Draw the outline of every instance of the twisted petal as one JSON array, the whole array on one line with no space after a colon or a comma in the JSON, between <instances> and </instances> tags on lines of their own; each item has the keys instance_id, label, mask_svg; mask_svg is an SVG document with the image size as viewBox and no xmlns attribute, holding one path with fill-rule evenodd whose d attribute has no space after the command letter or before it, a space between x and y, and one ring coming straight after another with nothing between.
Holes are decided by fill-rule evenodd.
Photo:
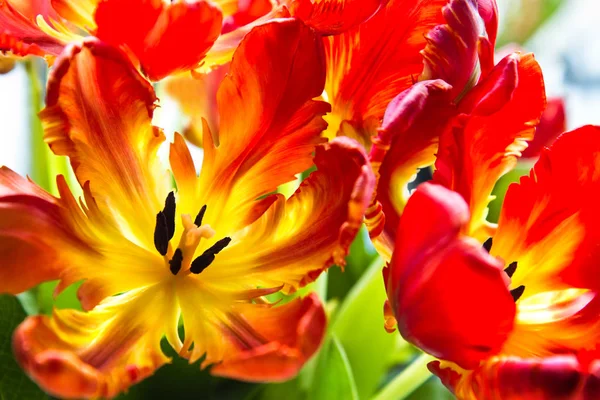
<instances>
[{"instance_id":1,"label":"twisted petal","mask_svg":"<svg viewBox=\"0 0 600 400\"><path fill-rule=\"evenodd\" d=\"M51 196L29 180L24 178L3 166L0 170L0 253L4 256L0 270L0 292L16 294L28 289L41 282L59 278L69 261L77 255L88 254L94 252L74 228L76 221L71 217L68 205L65 201Z\"/></svg>"},{"instance_id":2,"label":"twisted petal","mask_svg":"<svg viewBox=\"0 0 600 400\"><path fill-rule=\"evenodd\" d=\"M572 355L559 355L543 358L496 357L486 362L474 371L463 371L446 363L436 361L429 364L429 369L438 376L447 387L452 390L459 400L495 399L516 400L525 398L535 400L570 399L596 399L600 394L600 361L597 354L595 358L579 357Z\"/></svg>"},{"instance_id":3,"label":"twisted petal","mask_svg":"<svg viewBox=\"0 0 600 400\"><path fill-rule=\"evenodd\" d=\"M312 154L316 144L323 142L319 135L326 125L321 116L330 108L325 102L311 100L322 93L324 78L322 51L319 38L298 19L279 20L258 27L248 34L236 52L228 75L221 85L217 97L220 120L219 143L214 143L208 131L204 135L205 156L199 183L194 186L195 174L190 167L184 173L175 167L182 161L172 159L176 182L190 182L181 188L182 208L194 215L202 204L208 204L206 220L218 232L225 235L244 227L257 218L253 212L259 197L272 192L281 184L294 179L294 175L303 171L312 165Z\"/></svg>"},{"instance_id":4,"label":"twisted petal","mask_svg":"<svg viewBox=\"0 0 600 400\"><path fill-rule=\"evenodd\" d=\"M39 13L43 18L57 18L56 12L51 7L49 1L16 2L15 1L0 1L0 52L10 52L15 55L22 56L30 55L45 56L57 56L62 50L66 43L44 32L36 23L36 17Z\"/></svg>"},{"instance_id":5,"label":"twisted petal","mask_svg":"<svg viewBox=\"0 0 600 400\"><path fill-rule=\"evenodd\" d=\"M515 303L507 288L508 279L503 270L503 263L490 255L475 241L463 235L468 225L469 217L468 207L460 195L438 185L426 183L420 186L411 197L401 218L394 252L387 276L387 292L398 323L398 329L407 340L438 358L452 361L465 368L471 368L479 364L481 360L499 352L513 327L515 314ZM479 302L473 299L486 299Z\"/></svg>"},{"instance_id":6,"label":"twisted petal","mask_svg":"<svg viewBox=\"0 0 600 400\"><path fill-rule=\"evenodd\" d=\"M394 98L387 109L377 135L373 140L373 146L369 158L375 172L379 174L377 193L372 202L366 216L366 224L378 250L388 261L391 257L400 215L406 202L407 185L419 168L431 165L435 160L439 135L451 116L453 111L451 104L452 87L440 80L418 82Z\"/></svg>"},{"instance_id":7,"label":"twisted petal","mask_svg":"<svg viewBox=\"0 0 600 400\"><path fill-rule=\"evenodd\" d=\"M255 304L245 302L231 303L227 308L223 307L223 299L231 295L201 281L188 279L180 282L178 291L185 331L185 339L180 353L194 362L206 354L202 367L214 364L211 370L212 374L250 381L279 381L292 378L319 347L325 330L326 318L324 311L316 295L312 295L302 299L298 298L284 305L276 306L262 302ZM256 290L253 295L260 296L260 291Z\"/></svg>"},{"instance_id":8,"label":"twisted petal","mask_svg":"<svg viewBox=\"0 0 600 400\"><path fill-rule=\"evenodd\" d=\"M435 26L443 23L441 10L446 0L422 1L392 0L366 22L355 28L342 34L324 38L328 66L326 92L333 109L327 136L338 136L341 127L344 135L357 139L368 148L370 144L370 136L374 133L368 129L374 120L377 125L382 118L388 104L394 97L414 83L423 70L423 61L420 52L426 45L425 33Z\"/></svg>"},{"instance_id":9,"label":"twisted petal","mask_svg":"<svg viewBox=\"0 0 600 400\"><path fill-rule=\"evenodd\" d=\"M501 61L487 77L467 94L459 105L459 114L441 136L434 181L460 193L469 205L472 217L469 233L481 241L486 240L490 235L486 221L487 207L492 189L499 178L514 167L518 158L532 138L537 124L545 106L544 86L540 68L531 55L512 54Z\"/></svg>"},{"instance_id":10,"label":"twisted petal","mask_svg":"<svg viewBox=\"0 0 600 400\"><path fill-rule=\"evenodd\" d=\"M480 72L478 62L478 42L480 35L485 34L483 23L478 12L476 0L452 0L443 9L443 14L446 24L437 26L426 35L427 45L421 52L424 60L424 69L420 79L442 79L453 87L453 98L457 98L477 82Z\"/></svg>"},{"instance_id":11,"label":"twisted petal","mask_svg":"<svg viewBox=\"0 0 600 400\"><path fill-rule=\"evenodd\" d=\"M534 138L529 144L523 153L522 157L526 158L535 157L539 157L543 149L551 145L559 135L566 131L566 112L563 98L557 97L548 99L547 106L543 113L539 124L536 130Z\"/></svg>"},{"instance_id":12,"label":"twisted petal","mask_svg":"<svg viewBox=\"0 0 600 400\"><path fill-rule=\"evenodd\" d=\"M48 393L63 398L111 398L153 373L158 367L170 361L160 350L160 340L168 328L172 338L176 333L178 315L174 295L166 284L113 297L88 313L67 309L54 311L52 317L44 316L29 317L16 330L13 337L13 347L17 361L30 376Z\"/></svg>"},{"instance_id":13,"label":"twisted petal","mask_svg":"<svg viewBox=\"0 0 600 400\"><path fill-rule=\"evenodd\" d=\"M595 271L600 239L598 224L599 215L595 204L600 188L599 173L600 127L587 126L562 135L549 150L544 151L529 176L522 178L519 185L511 185L506 195L491 253L497 255L508 262L518 261L518 267L512 279L516 285L525 285L529 294L537 293L571 287L598 289L600 281Z\"/></svg>"},{"instance_id":14,"label":"twisted petal","mask_svg":"<svg viewBox=\"0 0 600 400\"><path fill-rule=\"evenodd\" d=\"M364 212L372 195L374 178L363 150L356 142L346 138L338 138L332 142L317 148L315 159L317 170L306 179L295 194L287 201L280 195L271 196L272 205L263 216L245 230L232 237L232 244L219 255L219 259L203 273L209 279L222 285L238 282L250 282L261 287L283 287L283 292L290 292L314 280L331 264L344 265L349 246L361 225Z\"/></svg>"},{"instance_id":15,"label":"twisted petal","mask_svg":"<svg viewBox=\"0 0 600 400\"><path fill-rule=\"evenodd\" d=\"M159 80L172 73L191 69L197 66L218 37L221 30L222 18L220 10L210 2L201 0L166 3L161 0L139 0L124 2L116 0L108 0L100 3L94 16L97 26L96 36L107 43L114 45L126 45L140 61L143 70L151 80Z\"/></svg>"},{"instance_id":16,"label":"twisted petal","mask_svg":"<svg viewBox=\"0 0 600 400\"><path fill-rule=\"evenodd\" d=\"M389 0L291 0L287 0L287 4L290 9L292 16L300 19L320 33L328 35L338 34L349 30L357 26L367 20L377 12L380 8L384 7Z\"/></svg>"},{"instance_id":17,"label":"twisted petal","mask_svg":"<svg viewBox=\"0 0 600 400\"><path fill-rule=\"evenodd\" d=\"M45 139L55 154L69 156L78 179L82 185L89 181L89 190L101 209L108 215L114 214L121 225L125 236L153 249L153 234L156 212L161 209L170 185L166 169L162 167L156 155L157 148L164 140L164 133L150 125L156 97L150 84L138 74L122 52L93 40L86 40L83 44L69 47L57 61L49 79L47 101L47 106L41 113Z\"/></svg>"}]
</instances>

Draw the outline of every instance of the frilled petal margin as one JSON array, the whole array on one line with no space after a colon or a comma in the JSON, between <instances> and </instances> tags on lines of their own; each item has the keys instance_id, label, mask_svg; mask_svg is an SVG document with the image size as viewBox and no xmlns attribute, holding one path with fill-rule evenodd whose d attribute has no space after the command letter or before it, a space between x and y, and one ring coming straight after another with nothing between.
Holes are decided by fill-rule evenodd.
<instances>
[{"instance_id":1,"label":"frilled petal margin","mask_svg":"<svg viewBox=\"0 0 600 400\"><path fill-rule=\"evenodd\" d=\"M452 114L451 99L452 87L440 80L418 82L394 98L387 108L382 124L373 140L373 146L369 156L371 164L378 178L377 192L366 214L366 224L378 250L388 261L391 257L399 219L407 199L407 185L416 173L419 168L431 165L435 160L439 136Z\"/></svg>"},{"instance_id":2,"label":"frilled petal margin","mask_svg":"<svg viewBox=\"0 0 600 400\"><path fill-rule=\"evenodd\" d=\"M40 113L45 140L55 154L68 156L81 186L89 182L89 190L100 208L108 215L117 215L127 236L132 236L152 249L156 210L160 210L170 188L168 172L156 155L159 146L165 138L161 130L151 125L151 121L156 99L152 86L135 70L123 52L94 39L87 39L82 44L69 46L56 62L48 83L47 107Z\"/></svg>"},{"instance_id":3,"label":"frilled petal margin","mask_svg":"<svg viewBox=\"0 0 600 400\"><path fill-rule=\"evenodd\" d=\"M169 3L153 0L134 0L126 2L115 0L108 0L100 2L95 14L95 21L97 25L96 36L103 41L113 45L126 45L139 60L143 70L151 80L159 80L173 73L194 68L199 64L220 34L222 22L222 15L219 9L209 1L198 0Z\"/></svg>"},{"instance_id":4,"label":"frilled petal margin","mask_svg":"<svg viewBox=\"0 0 600 400\"><path fill-rule=\"evenodd\" d=\"M311 167L314 147L323 141L320 134L326 125L322 117L330 108L326 102L312 100L323 92L325 69L320 38L308 27L297 19L280 19L253 29L244 39L236 51L228 75L223 81L216 96L220 122L219 142L214 142L207 128L204 133L205 154L201 174L197 180L194 168L181 168L181 159L171 158L173 170L183 201L180 205L185 212L195 215L200 205L207 204L206 221L218 232L225 235L241 229L256 219L253 211L259 198L275 191L279 185L295 179L295 175Z\"/></svg>"},{"instance_id":5,"label":"frilled petal margin","mask_svg":"<svg viewBox=\"0 0 600 400\"><path fill-rule=\"evenodd\" d=\"M32 378L50 394L63 398L112 398L133 384L152 374L154 370L169 361L160 349L160 340L169 327L171 338L175 334L179 315L171 285L156 285L110 298L90 312L82 312L68 309L55 311L51 317L45 316L29 317L18 327L13 336L13 347L17 361Z\"/></svg>"},{"instance_id":6,"label":"frilled petal margin","mask_svg":"<svg viewBox=\"0 0 600 400\"><path fill-rule=\"evenodd\" d=\"M491 73L465 96L458 106L458 114L440 137L440 142L433 180L461 194L468 203L472 218L468 234L483 242L491 235L486 220L487 208L492 190L497 180L504 174L513 168L527 144L533 137L537 124L546 104L544 85L540 67L531 54L523 55L516 53L505 57Z\"/></svg>"},{"instance_id":7,"label":"frilled petal margin","mask_svg":"<svg viewBox=\"0 0 600 400\"><path fill-rule=\"evenodd\" d=\"M559 355L541 358L497 357L493 358L474 371L457 371L443 362L435 361L427 365L431 372L440 377L443 383L461 400L495 399L510 400L528 399L535 400L572 399L592 400L600 397L600 360L597 354L567 355Z\"/></svg>"},{"instance_id":8,"label":"frilled petal margin","mask_svg":"<svg viewBox=\"0 0 600 400\"><path fill-rule=\"evenodd\" d=\"M410 198L400 221L394 253L387 274L387 292L398 323L398 329L405 339L438 358L452 361L465 368L474 367L483 359L499 352L513 327L516 309L514 301L507 287L509 283L508 277L503 271L504 264L496 258L489 255L478 242L464 235L469 221L468 207L460 195L438 185L423 183ZM474 299L486 299L486 301L474 301Z\"/></svg>"}]
</instances>

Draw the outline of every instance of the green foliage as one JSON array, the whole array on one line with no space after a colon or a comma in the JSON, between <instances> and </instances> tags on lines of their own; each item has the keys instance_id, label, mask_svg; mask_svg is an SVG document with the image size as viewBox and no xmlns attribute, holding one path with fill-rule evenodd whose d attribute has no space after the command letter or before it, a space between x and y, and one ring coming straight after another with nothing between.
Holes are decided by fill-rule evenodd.
<instances>
[{"instance_id":1,"label":"green foliage","mask_svg":"<svg viewBox=\"0 0 600 400\"><path fill-rule=\"evenodd\" d=\"M325 344L319 355L315 376L311 389L309 399L314 400L358 400L358 395L353 373L347 356L339 340L333 335Z\"/></svg>"},{"instance_id":2,"label":"green foliage","mask_svg":"<svg viewBox=\"0 0 600 400\"><path fill-rule=\"evenodd\" d=\"M1 318L0 329L0 400L36 400L49 399L49 397L38 388L25 374L16 362L12 350L11 341L13 330L25 319L26 314L16 297L9 295L0 295L0 314Z\"/></svg>"}]
</instances>

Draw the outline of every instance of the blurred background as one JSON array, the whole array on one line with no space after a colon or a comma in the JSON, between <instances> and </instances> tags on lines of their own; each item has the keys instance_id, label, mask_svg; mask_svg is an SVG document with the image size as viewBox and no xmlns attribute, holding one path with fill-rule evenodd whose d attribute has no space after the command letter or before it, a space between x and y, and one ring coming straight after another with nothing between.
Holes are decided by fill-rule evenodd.
<instances>
[{"instance_id":1,"label":"blurred background","mask_svg":"<svg viewBox=\"0 0 600 400\"><path fill-rule=\"evenodd\" d=\"M376 264L374 252L364 232L353 247L346 271L343 275L337 268L331 269L325 282L329 307L340 307L330 327L337 339L326 344L323 350L334 360L340 355L339 364L323 364L319 359L309 363L299 378L287 383L272 385L254 385L210 377L206 371L199 371L198 365L189 366L186 361L174 357L174 365L160 369L154 377L135 387L120 399L162 399L168 396L179 399L243 399L247 400L302 399L308 394L301 394L303 389L310 388L309 399L344 398L344 387L335 387L335 365L350 365L355 375L358 399L368 399L373 392L406 368L416 353L395 335L388 335L382 330L383 321L381 311L384 297L378 268L365 269L365 265ZM600 36L597 32L600 21L600 0L498 0L500 14L499 55L517 47L534 53L544 72L548 97L562 99L565 109L567 129L571 129L586 124L600 124ZM9 73L0 76L0 120L2 124L0 142L0 165L5 165L21 174L36 174L33 168L33 157L45 156L46 149L38 146L35 152L31 152L31 133L40 127L33 124L35 113L32 109L32 101L39 103L29 85L28 74L36 73L30 65L20 64ZM0 330L0 397L4 400L48 399L24 377L11 359L9 340L12 327L4 326L5 321L17 323L24 317L15 299L15 308L0 304L2 319ZM26 312L49 312L53 304L50 287L19 298ZM431 379L412 394L410 400L452 398L436 379ZM177 114L172 103L163 98L159 124L167 128L178 128ZM531 165L525 165L499 183L498 194L502 194L507 184L526 172ZM60 296L57 306L66 306L73 297L73 289ZM360 299L368 299L368 303L358 301L345 308L344 300L360 294ZM23 388L13 397L15 385ZM359 314L362 326L354 326ZM328 397L327 393L337 393L338 397ZM497 206L492 204L491 219ZM382 362L380 354L385 354L387 358Z\"/></svg>"}]
</instances>

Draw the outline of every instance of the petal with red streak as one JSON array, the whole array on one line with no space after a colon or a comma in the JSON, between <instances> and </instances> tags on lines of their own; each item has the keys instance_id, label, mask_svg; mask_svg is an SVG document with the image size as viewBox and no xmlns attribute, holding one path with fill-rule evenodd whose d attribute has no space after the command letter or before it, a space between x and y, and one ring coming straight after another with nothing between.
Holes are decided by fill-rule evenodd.
<instances>
[{"instance_id":1,"label":"petal with red streak","mask_svg":"<svg viewBox=\"0 0 600 400\"><path fill-rule=\"evenodd\" d=\"M384 7L389 0L287 0L287 4L293 16L302 20L309 26L313 28L321 34L330 35L338 34L349 30L359 25L367 20L377 12L380 8Z\"/></svg>"},{"instance_id":2,"label":"petal with red streak","mask_svg":"<svg viewBox=\"0 0 600 400\"><path fill-rule=\"evenodd\" d=\"M214 143L208 131L204 133L204 144L205 152L202 170L195 193L182 193L183 209L192 214L196 213L199 206L207 203L206 221L222 235L226 235L250 223L248 217L256 204L258 198L276 190L279 185L295 179L295 175L312 166L312 154L316 145L324 140L319 136L326 125L321 116L329 110L329 104L312 99L321 94L324 82L324 70L322 49L319 37L299 20L286 19L259 26L247 35L236 52L228 75L223 81L217 95L220 124L218 143Z\"/></svg>"},{"instance_id":3,"label":"petal with red streak","mask_svg":"<svg viewBox=\"0 0 600 400\"><path fill-rule=\"evenodd\" d=\"M477 366L480 361L499 352L513 327L516 307L507 287L508 279L503 270L503 263L490 255L474 240L463 235L468 225L469 215L467 206L460 195L438 185L426 183L420 186L410 198L400 221L395 248L387 281L387 291L398 322L398 328L405 339L438 358L454 362L466 368ZM481 302L473 299L486 299Z\"/></svg>"},{"instance_id":4,"label":"petal with red streak","mask_svg":"<svg viewBox=\"0 0 600 400\"><path fill-rule=\"evenodd\" d=\"M377 193L366 215L366 224L378 250L388 261L391 257L398 221L406 202L407 185L419 168L432 165L435 160L438 138L453 111L451 104L452 87L440 80L419 82L397 96L390 102L377 135L373 140L373 145L369 158L375 172L379 175Z\"/></svg>"},{"instance_id":5,"label":"petal with red streak","mask_svg":"<svg viewBox=\"0 0 600 400\"><path fill-rule=\"evenodd\" d=\"M41 56L57 56L62 50L65 45L62 41L42 31L35 21L36 16L40 14L43 18L57 15L50 6L49 2L27 2L11 4L14 2L0 1L0 52L9 52L18 56L34 55Z\"/></svg>"},{"instance_id":6,"label":"petal with red streak","mask_svg":"<svg viewBox=\"0 0 600 400\"><path fill-rule=\"evenodd\" d=\"M315 280L325 269L334 263L343 266L350 245L362 223L364 212L371 198L374 185L374 177L363 149L356 142L346 138L339 138L316 149L315 163L318 169L308 177L293 196L286 201L281 194L269 197L275 203L253 224L246 229L232 236L232 242L202 274L206 274L206 279L219 282L250 282L261 287L277 287L283 285L283 291L287 293Z\"/></svg>"},{"instance_id":7,"label":"petal with red streak","mask_svg":"<svg viewBox=\"0 0 600 400\"><path fill-rule=\"evenodd\" d=\"M63 398L111 398L150 375L159 367L170 361L160 349L160 341L166 330L171 337L176 334L178 316L174 294L169 291L169 287L152 287L113 297L89 313L72 310L55 310L52 317L44 316L29 317L18 327L13 336L13 347L17 361L30 376L48 393Z\"/></svg>"},{"instance_id":8,"label":"petal with red streak","mask_svg":"<svg viewBox=\"0 0 600 400\"><path fill-rule=\"evenodd\" d=\"M225 34L246 25L267 14L273 9L273 3L269 0L227 0L223 1L217 1L217 4L221 7L224 17L221 34Z\"/></svg>"},{"instance_id":9,"label":"petal with red streak","mask_svg":"<svg viewBox=\"0 0 600 400\"><path fill-rule=\"evenodd\" d=\"M107 43L114 45L126 45L139 60L143 70L151 80L159 80L173 73L191 69L198 66L221 32L222 16L217 7L206 1L180 1L166 4L161 0L137 0L124 3L116 0L105 0L99 4L95 14L95 19L97 26L96 36Z\"/></svg>"},{"instance_id":10,"label":"petal with red streak","mask_svg":"<svg viewBox=\"0 0 600 400\"><path fill-rule=\"evenodd\" d=\"M327 118L330 123L328 137L336 136L343 121L351 121L357 128L353 137L369 148L371 132L365 129L370 120L380 121L389 102L397 95L415 82L423 70L423 61L420 52L426 45L425 33L435 26L444 23L441 10L448 0L420 1L391 0L386 7L382 7L372 18L355 28L342 34L324 38L327 61L327 81L325 89L334 112Z\"/></svg>"},{"instance_id":11,"label":"petal with red streak","mask_svg":"<svg viewBox=\"0 0 600 400\"><path fill-rule=\"evenodd\" d=\"M71 0L51 0L52 6L61 17L74 24L89 31L94 31L96 28L96 24L94 19L94 15L98 5L101 0L79 0L75 1Z\"/></svg>"},{"instance_id":12,"label":"petal with red streak","mask_svg":"<svg viewBox=\"0 0 600 400\"><path fill-rule=\"evenodd\" d=\"M122 52L94 40L86 40L83 44L69 47L56 62L48 83L47 106L40 114L44 130L44 138L56 155L68 155L79 181L82 185L88 182L92 196L107 215L115 214L122 225L125 236L132 236L149 248L153 248L153 237L156 211L162 209L164 201L171 186L167 172L156 155L157 148L164 140L164 133L150 124L156 100L152 87L133 67Z\"/></svg>"},{"instance_id":13,"label":"petal with red streak","mask_svg":"<svg viewBox=\"0 0 600 400\"><path fill-rule=\"evenodd\" d=\"M514 167L518 158L532 138L537 124L545 106L545 97L543 80L539 66L532 55L513 54L502 60L488 76L468 93L459 104L459 113L442 134L436 164L436 171L433 180L461 194L469 205L472 217L469 234L482 241L490 236L489 225L486 221L487 207L493 187L499 178Z\"/></svg>"},{"instance_id":14,"label":"petal with red streak","mask_svg":"<svg viewBox=\"0 0 600 400\"><path fill-rule=\"evenodd\" d=\"M557 97L555 98L548 99L547 106L543 113L539 124L536 130L534 138L523 152L522 158L539 157L543 149L551 145L559 135L566 131L566 116L564 100L561 98Z\"/></svg>"},{"instance_id":15,"label":"petal with red streak","mask_svg":"<svg viewBox=\"0 0 600 400\"><path fill-rule=\"evenodd\" d=\"M528 178L523 176L519 185L511 185L506 195L492 249L492 253L509 262L518 261L518 267L512 280L517 285L525 284L527 292L531 294L570 287L599 289L600 284L595 265L599 256L600 232L598 228L599 215L595 201L600 195L600 174L598 168L600 164L600 127L587 126L561 135L550 149L543 152Z\"/></svg>"}]
</instances>

